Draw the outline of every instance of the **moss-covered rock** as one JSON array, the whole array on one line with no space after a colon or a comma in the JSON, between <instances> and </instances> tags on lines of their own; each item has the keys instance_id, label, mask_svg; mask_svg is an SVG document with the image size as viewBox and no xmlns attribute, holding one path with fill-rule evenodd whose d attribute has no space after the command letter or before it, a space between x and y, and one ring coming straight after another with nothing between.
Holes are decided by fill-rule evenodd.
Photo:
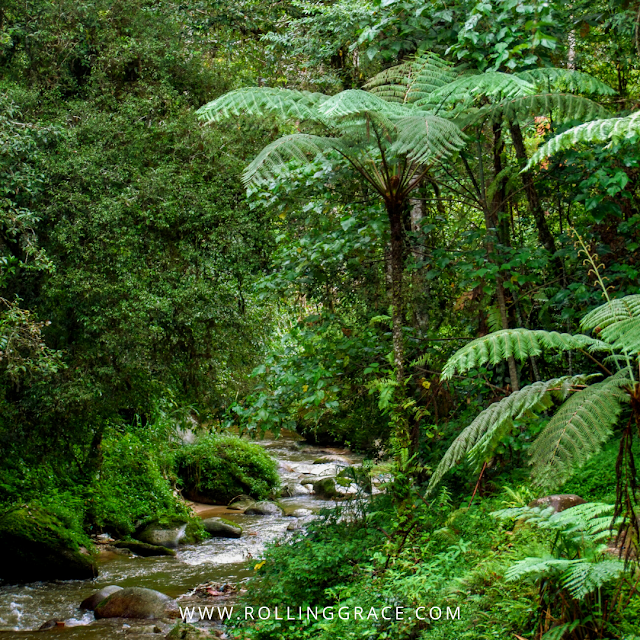
<instances>
[{"instance_id":1,"label":"moss-covered rock","mask_svg":"<svg viewBox=\"0 0 640 640\"><path fill-rule=\"evenodd\" d=\"M319 497L330 498L334 498L338 496L338 492L337 492L334 478L324 478L314 483L313 486L314 491Z\"/></svg>"},{"instance_id":2,"label":"moss-covered rock","mask_svg":"<svg viewBox=\"0 0 640 640\"><path fill-rule=\"evenodd\" d=\"M242 534L242 527L226 519L215 517L206 519L202 522L205 529L212 537L235 538L240 538Z\"/></svg>"},{"instance_id":3,"label":"moss-covered rock","mask_svg":"<svg viewBox=\"0 0 640 640\"><path fill-rule=\"evenodd\" d=\"M0 562L0 578L10 583L62 579L90 579L98 575L95 559L85 549L92 549L90 539L81 532L67 529L58 518L43 508L34 506L26 506L6 513L0 517L0 544L7 558L11 558L11 562Z\"/></svg>"},{"instance_id":4,"label":"moss-covered rock","mask_svg":"<svg viewBox=\"0 0 640 640\"><path fill-rule=\"evenodd\" d=\"M96 619L112 618L157 619L167 617L174 617L178 611L175 601L171 598L160 592L151 589L136 587L129 587L115 592L97 605L94 611Z\"/></svg>"},{"instance_id":5,"label":"moss-covered rock","mask_svg":"<svg viewBox=\"0 0 640 640\"><path fill-rule=\"evenodd\" d=\"M242 493L258 500L266 499L280 485L276 461L267 454L262 447L237 437L223 436L208 436L191 445L186 445L179 450L175 459L176 471L182 483L184 495L192 500L214 504L226 504Z\"/></svg>"}]
</instances>

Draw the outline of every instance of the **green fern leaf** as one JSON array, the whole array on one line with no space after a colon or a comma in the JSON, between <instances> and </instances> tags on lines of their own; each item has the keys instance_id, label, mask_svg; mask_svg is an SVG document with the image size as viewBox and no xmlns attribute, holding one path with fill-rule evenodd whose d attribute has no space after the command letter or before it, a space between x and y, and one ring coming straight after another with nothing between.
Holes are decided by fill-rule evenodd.
<instances>
[{"instance_id":1,"label":"green fern leaf","mask_svg":"<svg viewBox=\"0 0 640 640\"><path fill-rule=\"evenodd\" d=\"M607 343L581 334L575 335L563 333L524 329L520 328L503 330L492 333L477 339L469 343L456 352L447 362L442 373L442 379L449 379L458 372L463 372L486 363L496 364L512 356L520 360L540 354L544 348L562 350L586 349L590 351L610 351L611 347Z\"/></svg>"},{"instance_id":2,"label":"green fern leaf","mask_svg":"<svg viewBox=\"0 0 640 640\"><path fill-rule=\"evenodd\" d=\"M590 593L615 580L625 571L625 563L617 560L607 560L596 562L591 562L584 560L574 560L566 570L563 579L563 586L568 589L572 596L577 599L581 600Z\"/></svg>"},{"instance_id":3,"label":"green fern leaf","mask_svg":"<svg viewBox=\"0 0 640 640\"><path fill-rule=\"evenodd\" d=\"M537 86L541 91L568 92L587 94L607 95L608 96L615 95L616 91L608 85L594 77L584 72L561 68L541 68L543 67L515 74L520 78L528 82Z\"/></svg>"},{"instance_id":4,"label":"green fern leaf","mask_svg":"<svg viewBox=\"0 0 640 640\"><path fill-rule=\"evenodd\" d=\"M544 115L553 114L555 122L565 122L571 120L592 120L610 115L608 111L597 103L584 97L563 93L546 93L540 94L520 96L483 107L459 119L458 124L463 127L487 120L491 122L497 122L503 119L521 122L529 118Z\"/></svg>"},{"instance_id":5,"label":"green fern leaf","mask_svg":"<svg viewBox=\"0 0 640 640\"><path fill-rule=\"evenodd\" d=\"M524 170L529 170L532 166L561 151L569 150L580 144L615 142L631 138L640 134L640 111L626 117L612 118L592 121L572 128L563 133L556 136L542 146L533 154Z\"/></svg>"},{"instance_id":6,"label":"green fern leaf","mask_svg":"<svg viewBox=\"0 0 640 640\"><path fill-rule=\"evenodd\" d=\"M615 348L623 351L628 354L638 354L640 351L640 317L636 317L614 323L601 330L600 337Z\"/></svg>"},{"instance_id":7,"label":"green fern leaf","mask_svg":"<svg viewBox=\"0 0 640 640\"><path fill-rule=\"evenodd\" d=\"M262 88L245 88L232 91L203 106L196 112L199 118L210 122L244 114L255 115L262 115L270 113L285 119L314 120L318 117L316 108L330 97L323 94L292 90L260 87Z\"/></svg>"},{"instance_id":8,"label":"green fern leaf","mask_svg":"<svg viewBox=\"0 0 640 640\"><path fill-rule=\"evenodd\" d=\"M319 156L324 156L327 152L341 148L341 142L335 139L305 134L293 134L281 138L266 146L247 168L243 175L243 181L247 186L251 183L258 184L270 180L286 171L288 163L293 161L303 165L311 163Z\"/></svg>"},{"instance_id":9,"label":"green fern leaf","mask_svg":"<svg viewBox=\"0 0 640 640\"><path fill-rule=\"evenodd\" d=\"M406 155L413 163L422 164L449 156L462 148L466 142L459 128L449 120L430 115L423 115L406 118L397 122L397 138L390 150L397 155Z\"/></svg>"},{"instance_id":10,"label":"green fern leaf","mask_svg":"<svg viewBox=\"0 0 640 640\"><path fill-rule=\"evenodd\" d=\"M429 109L435 112L453 107L457 113L472 104L478 98L490 98L494 100L506 100L534 93L535 86L511 74L496 72L486 72L479 75L465 75L434 91L427 96L415 102L415 106Z\"/></svg>"},{"instance_id":11,"label":"green fern leaf","mask_svg":"<svg viewBox=\"0 0 640 640\"><path fill-rule=\"evenodd\" d=\"M365 89L384 100L406 104L410 104L427 97L434 91L448 84L456 79L456 73L452 70L450 65L435 54L427 53L418 56L414 59L381 72L375 76L365 85Z\"/></svg>"},{"instance_id":12,"label":"green fern leaf","mask_svg":"<svg viewBox=\"0 0 640 640\"><path fill-rule=\"evenodd\" d=\"M586 376L567 376L555 379L533 383L491 405L477 416L470 425L464 429L451 445L434 471L427 489L427 494L431 493L446 473L473 451L475 457L479 457L482 452L486 453L501 435L513 428L513 420L535 411L542 411L550 407L554 398L564 400L576 385L584 384Z\"/></svg>"},{"instance_id":13,"label":"green fern leaf","mask_svg":"<svg viewBox=\"0 0 640 640\"><path fill-rule=\"evenodd\" d=\"M563 558L556 558L551 555L546 557L529 557L517 562L505 572L505 578L509 581L519 580L524 578L528 579L537 580L541 578L547 578L555 576L559 578L567 569L571 564L571 560Z\"/></svg>"},{"instance_id":14,"label":"green fern leaf","mask_svg":"<svg viewBox=\"0 0 640 640\"><path fill-rule=\"evenodd\" d=\"M631 381L626 377L627 371L623 370L615 375L574 394L560 407L531 447L533 474L538 484L545 486L556 486L569 477L574 469L581 466L591 457L600 450L601 445L608 439L625 403L629 402L629 396L624 389Z\"/></svg>"},{"instance_id":15,"label":"green fern leaf","mask_svg":"<svg viewBox=\"0 0 640 640\"><path fill-rule=\"evenodd\" d=\"M640 318L640 295L632 295L621 298L612 300L588 313L582 320L580 324L581 328L586 330L598 328L603 329L615 323L635 318Z\"/></svg>"}]
</instances>

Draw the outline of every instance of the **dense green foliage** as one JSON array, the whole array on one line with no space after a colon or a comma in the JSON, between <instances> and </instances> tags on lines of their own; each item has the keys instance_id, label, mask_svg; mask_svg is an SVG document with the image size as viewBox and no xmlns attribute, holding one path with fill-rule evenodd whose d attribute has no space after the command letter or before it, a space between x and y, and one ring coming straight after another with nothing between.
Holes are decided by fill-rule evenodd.
<instances>
[{"instance_id":1,"label":"dense green foliage","mask_svg":"<svg viewBox=\"0 0 640 640\"><path fill-rule=\"evenodd\" d=\"M87 534L102 532L131 537L151 522L188 522L192 516L178 492L225 502L242 493L265 499L278 485L277 467L256 444L224 434L227 428L253 438L291 428L313 442L348 444L375 459L392 478L386 492L341 520L337 514L268 552L249 593L257 604L452 606L469 592L466 614L449 624L324 621L278 627L274 621L234 629L241 638L523 638L577 640L633 637L630 621L637 612L638 480L636 470L639 441L640 141L640 6L627 0L561 2L448 0L190 1L183 3L140 1L5 0L0 8L0 518L30 505L66 532L69 549L90 543ZM532 499L562 490L598 503L559 517L526 509ZM614 528L626 565L602 547L604 519ZM187 428L198 435L194 445L182 445Z\"/></svg>"},{"instance_id":2,"label":"dense green foliage","mask_svg":"<svg viewBox=\"0 0 640 640\"><path fill-rule=\"evenodd\" d=\"M175 459L175 468L185 495L195 500L217 504L226 504L243 494L258 500L266 499L280 486L276 462L258 445L233 437L208 436L191 445L185 445L177 451Z\"/></svg>"}]
</instances>

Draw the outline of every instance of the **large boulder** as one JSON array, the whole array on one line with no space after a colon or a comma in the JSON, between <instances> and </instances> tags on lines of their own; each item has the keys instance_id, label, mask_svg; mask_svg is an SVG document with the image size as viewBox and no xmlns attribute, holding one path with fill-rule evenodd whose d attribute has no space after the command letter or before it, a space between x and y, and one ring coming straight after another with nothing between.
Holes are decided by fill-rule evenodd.
<instances>
[{"instance_id":1,"label":"large boulder","mask_svg":"<svg viewBox=\"0 0 640 640\"><path fill-rule=\"evenodd\" d=\"M207 532L214 537L231 538L240 538L242 534L242 528L229 521L222 519L223 518L212 517L202 521L202 524Z\"/></svg>"},{"instance_id":2,"label":"large boulder","mask_svg":"<svg viewBox=\"0 0 640 640\"><path fill-rule=\"evenodd\" d=\"M144 557L163 556L176 556L176 552L174 548L137 541L118 541L112 544L112 546L119 549L128 549L138 556Z\"/></svg>"},{"instance_id":3,"label":"large boulder","mask_svg":"<svg viewBox=\"0 0 640 640\"><path fill-rule=\"evenodd\" d=\"M90 548L92 543L80 532L70 530L53 514L42 508L34 506L26 506L9 512L0 516L0 546L5 552L5 559L0 565L0 578L10 583L14 582L18 583L38 581L81 579L91 579L98 575L98 571L94 556L87 553L85 548L80 546L80 542Z\"/></svg>"},{"instance_id":4,"label":"large boulder","mask_svg":"<svg viewBox=\"0 0 640 640\"><path fill-rule=\"evenodd\" d=\"M170 549L175 549L181 542L186 541L187 523L175 521L164 522L158 521L147 524L137 531L135 535L136 539L147 544L164 547Z\"/></svg>"},{"instance_id":5,"label":"large boulder","mask_svg":"<svg viewBox=\"0 0 640 640\"><path fill-rule=\"evenodd\" d=\"M99 603L94 610L96 619L110 618L156 619L170 617L177 617L178 613L177 605L173 599L160 592L150 589L135 587L131 587L118 590Z\"/></svg>"},{"instance_id":6,"label":"large boulder","mask_svg":"<svg viewBox=\"0 0 640 640\"><path fill-rule=\"evenodd\" d=\"M244 514L247 515L276 516L282 516L284 512L279 506L274 503L266 501L256 502L251 508L245 510Z\"/></svg>"},{"instance_id":7,"label":"large boulder","mask_svg":"<svg viewBox=\"0 0 640 640\"><path fill-rule=\"evenodd\" d=\"M579 496L572 494L557 494L539 498L529 503L528 507L543 507L541 508L551 507L556 512L560 512L575 506L585 503L587 501Z\"/></svg>"},{"instance_id":8,"label":"large boulder","mask_svg":"<svg viewBox=\"0 0 640 640\"><path fill-rule=\"evenodd\" d=\"M98 604L117 591L122 590L122 587L115 585L109 585L92 594L92 595L84 599L80 605L80 608L93 611Z\"/></svg>"}]
</instances>

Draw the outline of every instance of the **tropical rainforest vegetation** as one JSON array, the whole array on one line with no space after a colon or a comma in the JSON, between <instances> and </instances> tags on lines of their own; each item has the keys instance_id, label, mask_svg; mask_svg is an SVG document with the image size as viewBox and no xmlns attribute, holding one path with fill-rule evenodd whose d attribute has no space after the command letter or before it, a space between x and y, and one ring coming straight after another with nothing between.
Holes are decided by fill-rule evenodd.
<instances>
[{"instance_id":1,"label":"tropical rainforest vegetation","mask_svg":"<svg viewBox=\"0 0 640 640\"><path fill-rule=\"evenodd\" d=\"M461 608L457 619L255 621L235 621L228 632L238 638L298 640L304 638L528 638L560 639L638 638L640 614L638 444L640 426L640 4L631 0L282 0L186 0L183 4L153 0L1 0L0 19L0 538L24 507L48 513L77 545L91 546L89 535L105 531L127 536L151 519L191 518L178 492L211 491L223 501L245 492L261 500L278 488L274 464L246 440L291 429L314 443L339 443L362 453L390 478L384 494L335 512L267 551L245 596L264 605ZM577 494L587 502L556 514L531 502L550 494ZM204 433L194 445L181 446L185 431Z\"/></svg>"}]
</instances>

